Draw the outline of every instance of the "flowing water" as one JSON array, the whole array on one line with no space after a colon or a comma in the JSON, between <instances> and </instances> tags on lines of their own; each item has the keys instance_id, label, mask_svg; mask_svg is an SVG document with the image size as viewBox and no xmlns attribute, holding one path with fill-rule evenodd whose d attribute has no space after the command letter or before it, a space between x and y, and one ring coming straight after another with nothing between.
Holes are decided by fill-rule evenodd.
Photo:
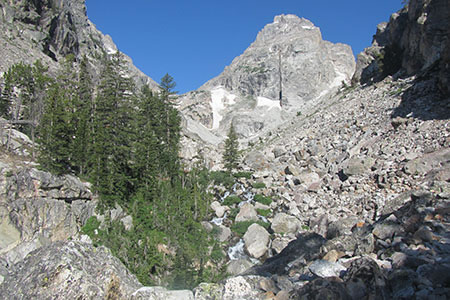
<instances>
[{"instance_id":1,"label":"flowing water","mask_svg":"<svg viewBox=\"0 0 450 300\"><path fill-rule=\"evenodd\" d=\"M220 203L223 203L225 199L229 196L234 195L239 195L242 201L238 204L238 208L242 206L246 203L255 204L254 198L255 194L251 190L251 188L246 188L242 183L237 183L232 186L231 191L226 191L220 199ZM259 260L250 257L246 254L244 249L245 245L244 240L241 238L236 244L229 247L227 253L230 260L246 259L255 263L259 263ZM213 218L210 222L218 226L223 224L227 218L228 212L226 212L223 217L219 218L217 217ZM268 220L263 216L258 215L259 219L264 222L268 223Z\"/></svg>"}]
</instances>

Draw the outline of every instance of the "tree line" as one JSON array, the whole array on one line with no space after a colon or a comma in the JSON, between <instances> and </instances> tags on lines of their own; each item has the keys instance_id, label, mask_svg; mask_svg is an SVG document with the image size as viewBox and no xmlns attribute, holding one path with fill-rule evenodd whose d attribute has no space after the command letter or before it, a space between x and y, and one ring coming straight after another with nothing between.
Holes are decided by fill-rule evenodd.
<instances>
[{"instance_id":1,"label":"tree line","mask_svg":"<svg viewBox=\"0 0 450 300\"><path fill-rule=\"evenodd\" d=\"M71 54L62 62L56 76L50 76L47 67L38 61L33 66L20 63L10 68L4 75L4 82L0 95L0 115L8 120L29 120L33 126L37 123L36 134L39 149L37 160L42 168L56 174L73 174L91 182L94 191L98 194L101 212L120 204L133 218L132 230L125 230L121 222L113 222L107 219L102 227L93 218L88 222L86 231L96 244L103 244L109 247L144 284L155 284L161 280L175 287L190 287L211 276L220 276L220 271L207 261L223 259L217 242L208 235L200 222L208 219L211 196L206 192L210 181L207 171L200 168L185 172L178 156L180 141L180 116L172 104L175 82L169 74L162 78L159 91L152 91L147 85L138 91L132 79L128 78L122 54L104 55L99 83L94 85L89 68L89 59L85 57L78 63ZM176 255L163 255L157 245L163 245ZM15 126L26 133L30 134L30 126L24 124Z\"/></svg>"}]
</instances>

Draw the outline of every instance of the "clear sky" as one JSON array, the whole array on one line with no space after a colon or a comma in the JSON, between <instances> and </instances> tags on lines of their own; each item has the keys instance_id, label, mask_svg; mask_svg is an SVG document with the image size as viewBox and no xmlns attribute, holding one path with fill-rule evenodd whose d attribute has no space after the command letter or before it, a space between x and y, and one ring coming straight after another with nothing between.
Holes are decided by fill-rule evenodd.
<instances>
[{"instance_id":1,"label":"clear sky","mask_svg":"<svg viewBox=\"0 0 450 300\"><path fill-rule=\"evenodd\" d=\"M274 16L281 14L293 14L308 19L321 29L324 40L349 44L352 48L355 55L370 45L378 23L388 21L391 14L402 7L402 0L307 0L157 0L86 0L88 17L105 34L109 34L120 50L132 58L136 66L157 82L167 73L174 77L177 84L176 90L182 93L196 89L210 79L216 76L254 41L258 32L267 24L273 22Z\"/></svg>"}]
</instances>

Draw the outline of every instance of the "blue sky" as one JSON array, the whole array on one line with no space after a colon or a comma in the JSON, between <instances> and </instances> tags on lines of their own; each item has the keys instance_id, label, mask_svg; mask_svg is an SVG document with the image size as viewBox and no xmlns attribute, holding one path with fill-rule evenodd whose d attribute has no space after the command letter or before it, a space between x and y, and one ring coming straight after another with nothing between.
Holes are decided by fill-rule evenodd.
<instances>
[{"instance_id":1,"label":"blue sky","mask_svg":"<svg viewBox=\"0 0 450 300\"><path fill-rule=\"evenodd\" d=\"M135 0L131 1L115 0L86 0L88 17L104 33L110 35L120 50L132 58L136 66L158 83L166 72L173 76L177 84L176 90L182 93L196 89L210 79L220 74L223 70L234 58L242 53L255 39L258 32L267 24L273 21L274 16L281 14L294 14L308 19L321 29L322 35L325 40L350 44L355 55L370 45L378 23L389 20L390 15L402 7L401 0L379 0L375 1L359 0L336 1L332 0L229 0L225 1L207 0Z\"/></svg>"}]
</instances>

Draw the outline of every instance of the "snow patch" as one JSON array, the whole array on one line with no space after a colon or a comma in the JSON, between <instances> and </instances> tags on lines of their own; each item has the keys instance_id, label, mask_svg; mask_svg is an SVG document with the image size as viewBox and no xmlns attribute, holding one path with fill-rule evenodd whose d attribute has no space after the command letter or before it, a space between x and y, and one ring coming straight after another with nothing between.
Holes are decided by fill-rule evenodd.
<instances>
[{"instance_id":1,"label":"snow patch","mask_svg":"<svg viewBox=\"0 0 450 300\"><path fill-rule=\"evenodd\" d=\"M220 125L220 123L223 118L223 117L220 113L224 108L225 110L225 105L232 105L235 103L236 95L231 94L222 87L217 87L212 90L211 91L211 97L212 101L211 104L213 115L213 123L212 130L218 129Z\"/></svg>"},{"instance_id":2,"label":"snow patch","mask_svg":"<svg viewBox=\"0 0 450 300\"><path fill-rule=\"evenodd\" d=\"M280 101L267 98L259 96L260 97L257 97L257 107L264 106L268 107L268 110L275 108L281 109L280 102Z\"/></svg>"},{"instance_id":3,"label":"snow patch","mask_svg":"<svg viewBox=\"0 0 450 300\"><path fill-rule=\"evenodd\" d=\"M302 29L304 29L311 30L315 28L312 26L303 25L302 27L301 25Z\"/></svg>"},{"instance_id":4,"label":"snow patch","mask_svg":"<svg viewBox=\"0 0 450 300\"><path fill-rule=\"evenodd\" d=\"M335 70L337 76L335 77L333 81L330 85L329 88L321 92L319 96L316 98L318 99L329 93L332 89L336 87L340 87L342 84L342 82L347 82L347 76L344 74Z\"/></svg>"}]
</instances>

